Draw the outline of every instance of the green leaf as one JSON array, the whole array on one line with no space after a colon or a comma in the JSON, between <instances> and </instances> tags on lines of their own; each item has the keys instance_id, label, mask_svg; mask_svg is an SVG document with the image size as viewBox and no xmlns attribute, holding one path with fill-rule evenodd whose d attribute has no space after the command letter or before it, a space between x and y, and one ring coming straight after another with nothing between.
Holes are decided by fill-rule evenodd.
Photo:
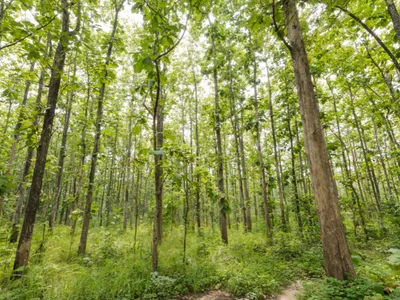
<instances>
[{"instance_id":1,"label":"green leaf","mask_svg":"<svg viewBox=\"0 0 400 300\"><path fill-rule=\"evenodd\" d=\"M140 134L141 130L142 130L142 126L137 124L137 126L136 124L132 130L132 134L134 135L136 135Z\"/></svg>"},{"instance_id":2,"label":"green leaf","mask_svg":"<svg viewBox=\"0 0 400 300\"><path fill-rule=\"evenodd\" d=\"M136 73L140 73L145 67L142 62L142 60L139 60L134 66L134 72Z\"/></svg>"}]
</instances>

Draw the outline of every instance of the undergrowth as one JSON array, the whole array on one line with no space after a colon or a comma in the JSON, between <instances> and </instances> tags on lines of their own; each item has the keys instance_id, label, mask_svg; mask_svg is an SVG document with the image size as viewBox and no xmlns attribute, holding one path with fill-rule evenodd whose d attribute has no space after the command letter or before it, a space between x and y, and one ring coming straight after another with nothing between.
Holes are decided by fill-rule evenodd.
<instances>
[{"instance_id":1,"label":"undergrowth","mask_svg":"<svg viewBox=\"0 0 400 300\"><path fill-rule=\"evenodd\" d=\"M357 273L369 279L358 279L352 284L323 279L323 266L322 253L318 241L302 239L297 233L275 233L273 241L267 240L263 232L244 233L235 229L230 230L229 245L221 244L219 231L203 230L201 235L191 231L188 236L186 261L183 263L183 231L181 227L169 228L164 232L163 242L159 249L159 272L151 273L151 229L140 225L135 248L133 231L124 232L116 227L102 228L91 228L89 235L88 253L83 257L77 254L79 236L70 237L70 228L61 226L57 227L52 235L46 234L43 241L42 226L36 226L29 266L21 279L11 282L10 277L15 251L15 245L10 245L6 240L7 231L0 232L0 299L167 299L183 294L200 292L210 289L226 289L237 295L242 295L252 299L259 299L266 295L278 292L283 287L299 279L306 281L311 279L312 284L305 284L301 299L343 299L337 297L353 293L355 289L361 289L360 295L373 297L379 290L377 282L384 288L390 286L396 293L395 284L398 280L397 267L389 264L387 260L391 253L382 251L377 268L376 250L366 249L356 252L354 257L357 264ZM350 297L344 299L363 299Z\"/></svg>"}]
</instances>

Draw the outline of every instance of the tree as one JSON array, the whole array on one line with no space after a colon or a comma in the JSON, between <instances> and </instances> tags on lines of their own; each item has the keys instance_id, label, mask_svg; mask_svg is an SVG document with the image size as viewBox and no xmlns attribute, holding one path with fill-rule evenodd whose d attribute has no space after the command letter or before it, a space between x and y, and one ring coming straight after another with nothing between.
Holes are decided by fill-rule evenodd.
<instances>
[{"instance_id":1,"label":"tree","mask_svg":"<svg viewBox=\"0 0 400 300\"><path fill-rule=\"evenodd\" d=\"M55 52L50 81L47 104L48 108L45 113L39 146L37 152L35 165L30 192L27 204L26 211L17 249L13 268L16 273L16 278L19 278L21 267L25 267L28 263L33 231L37 210L39 205L46 160L50 142L54 117L58 98L61 80L61 73L63 72L68 44L70 35L77 33L80 29L80 2L78 5L78 18L75 30L69 33L69 6L66 0L62 0L62 23L61 36Z\"/></svg>"},{"instance_id":2,"label":"tree","mask_svg":"<svg viewBox=\"0 0 400 300\"><path fill-rule=\"evenodd\" d=\"M100 80L101 84L99 94L97 109L95 126L96 128L94 140L94 145L92 154L90 171L89 176L89 184L87 194L81 235L78 253L83 255L86 252L87 240L91 215L91 207L93 199L94 181L99 153L101 134L101 130L103 115L103 105L105 94L106 83L108 80L109 72L108 67L111 62L111 58L118 22L119 14L124 4L124 0L119 3L115 0L113 3L114 9L114 17L112 29L109 41L108 40L107 52L102 77Z\"/></svg>"},{"instance_id":3,"label":"tree","mask_svg":"<svg viewBox=\"0 0 400 300\"><path fill-rule=\"evenodd\" d=\"M318 106L315 97L307 55L304 44L295 0L284 0L283 5L284 15L291 56L297 84L297 89L302 119L305 141L305 147L308 161L310 168L312 184L318 212L325 265L325 271L328 276L341 280L345 279L355 274L340 214L337 189L333 179L327 151L324 133L320 122Z\"/></svg>"}]
</instances>

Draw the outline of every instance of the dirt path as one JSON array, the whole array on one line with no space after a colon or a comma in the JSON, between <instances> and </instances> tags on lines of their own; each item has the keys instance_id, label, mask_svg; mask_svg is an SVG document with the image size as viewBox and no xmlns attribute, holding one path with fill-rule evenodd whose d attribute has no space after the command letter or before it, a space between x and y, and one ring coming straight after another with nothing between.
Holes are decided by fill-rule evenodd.
<instances>
[{"instance_id":1,"label":"dirt path","mask_svg":"<svg viewBox=\"0 0 400 300\"><path fill-rule=\"evenodd\" d=\"M296 299L295 296L298 291L302 288L302 283L299 281L298 281L287 287L283 290L282 290L280 295L277 298L277 300L294 300Z\"/></svg>"},{"instance_id":2,"label":"dirt path","mask_svg":"<svg viewBox=\"0 0 400 300\"><path fill-rule=\"evenodd\" d=\"M218 290L209 291L201 294L182 296L174 300L249 300L248 298L242 297L236 297L227 291ZM295 295L302 287L301 281L297 281L297 282L283 289L279 295L272 296L272 297L268 299L286 300L296 300Z\"/></svg>"},{"instance_id":3,"label":"dirt path","mask_svg":"<svg viewBox=\"0 0 400 300\"><path fill-rule=\"evenodd\" d=\"M239 298L232 295L229 292L225 291L217 290L213 290L215 291L209 291L202 294L192 295L182 296L184 297L179 298L179 300L249 300L246 298L242 298L244 297Z\"/></svg>"}]
</instances>

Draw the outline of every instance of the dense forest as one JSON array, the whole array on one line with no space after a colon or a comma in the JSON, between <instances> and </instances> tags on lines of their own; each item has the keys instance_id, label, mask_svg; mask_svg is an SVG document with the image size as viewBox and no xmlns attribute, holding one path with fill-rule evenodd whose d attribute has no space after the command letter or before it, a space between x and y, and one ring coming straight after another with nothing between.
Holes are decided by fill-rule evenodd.
<instances>
[{"instance_id":1,"label":"dense forest","mask_svg":"<svg viewBox=\"0 0 400 300\"><path fill-rule=\"evenodd\" d=\"M201 293L220 290L226 292L206 299L270 299L278 297L286 287L297 282L297 299L400 299L400 18L395 0L213 0L0 0L0 299L200 299Z\"/></svg>"}]
</instances>

